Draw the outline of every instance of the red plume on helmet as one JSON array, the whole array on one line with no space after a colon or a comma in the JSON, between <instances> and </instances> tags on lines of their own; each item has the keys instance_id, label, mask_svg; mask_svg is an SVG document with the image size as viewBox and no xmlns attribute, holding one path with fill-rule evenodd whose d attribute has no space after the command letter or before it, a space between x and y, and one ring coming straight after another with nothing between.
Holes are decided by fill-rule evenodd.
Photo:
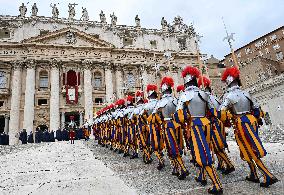
<instances>
[{"instance_id":1,"label":"red plume on helmet","mask_svg":"<svg viewBox=\"0 0 284 195\"><path fill-rule=\"evenodd\" d=\"M111 109L115 107L115 105L113 103L109 105L110 110Z\"/></svg>"},{"instance_id":2,"label":"red plume on helmet","mask_svg":"<svg viewBox=\"0 0 284 195\"><path fill-rule=\"evenodd\" d=\"M157 91L157 85L149 84L148 83L146 90L147 92L152 91Z\"/></svg>"},{"instance_id":3,"label":"red plume on helmet","mask_svg":"<svg viewBox=\"0 0 284 195\"><path fill-rule=\"evenodd\" d=\"M135 96L138 97L143 97L144 94L143 91L138 90L138 92L137 90Z\"/></svg>"},{"instance_id":4,"label":"red plume on helmet","mask_svg":"<svg viewBox=\"0 0 284 195\"><path fill-rule=\"evenodd\" d=\"M187 76L185 75L191 74L189 75L196 77L197 79L200 75L200 70L199 72L198 68L190 66L186 66L183 70L182 72L182 76L183 78Z\"/></svg>"},{"instance_id":5,"label":"red plume on helmet","mask_svg":"<svg viewBox=\"0 0 284 195\"><path fill-rule=\"evenodd\" d=\"M167 76L163 78L161 83L161 87L163 84L169 85L167 86L173 87L174 86L174 82L172 78L171 77L167 77Z\"/></svg>"},{"instance_id":6,"label":"red plume on helmet","mask_svg":"<svg viewBox=\"0 0 284 195\"><path fill-rule=\"evenodd\" d=\"M230 67L226 68L226 69L223 73L221 79L222 81L226 81L226 80L228 76L232 76L234 79L239 78L240 74L240 73L239 69L235 66L234 67Z\"/></svg>"},{"instance_id":7,"label":"red plume on helmet","mask_svg":"<svg viewBox=\"0 0 284 195\"><path fill-rule=\"evenodd\" d=\"M180 92L185 90L185 89L184 85L178 85L177 88L177 92Z\"/></svg>"},{"instance_id":8,"label":"red plume on helmet","mask_svg":"<svg viewBox=\"0 0 284 195\"><path fill-rule=\"evenodd\" d=\"M148 103L148 99L144 99L144 103Z\"/></svg>"},{"instance_id":9,"label":"red plume on helmet","mask_svg":"<svg viewBox=\"0 0 284 195\"><path fill-rule=\"evenodd\" d=\"M116 105L120 106L118 105L124 105L125 104L125 100L123 99L119 99L116 103Z\"/></svg>"},{"instance_id":10,"label":"red plume on helmet","mask_svg":"<svg viewBox=\"0 0 284 195\"><path fill-rule=\"evenodd\" d=\"M134 97L129 95L130 96L127 96L126 100L130 102L133 102Z\"/></svg>"},{"instance_id":11,"label":"red plume on helmet","mask_svg":"<svg viewBox=\"0 0 284 195\"><path fill-rule=\"evenodd\" d=\"M198 82L198 87L202 86L202 78L203 80L203 84L205 88L208 87L210 87L211 83L210 79L204 76L202 76L204 77L200 76Z\"/></svg>"}]
</instances>

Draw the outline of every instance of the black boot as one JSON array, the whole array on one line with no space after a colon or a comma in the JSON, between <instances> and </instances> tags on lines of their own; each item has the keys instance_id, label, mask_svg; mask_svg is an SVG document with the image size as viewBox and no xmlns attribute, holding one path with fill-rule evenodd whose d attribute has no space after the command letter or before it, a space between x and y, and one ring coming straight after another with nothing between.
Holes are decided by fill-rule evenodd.
<instances>
[{"instance_id":1,"label":"black boot","mask_svg":"<svg viewBox=\"0 0 284 195\"><path fill-rule=\"evenodd\" d=\"M164 163L159 163L159 166L158 164L157 168L159 171L163 169L165 167Z\"/></svg>"},{"instance_id":2,"label":"black boot","mask_svg":"<svg viewBox=\"0 0 284 195\"><path fill-rule=\"evenodd\" d=\"M130 158L131 159L139 158L138 157L138 153L134 153Z\"/></svg>"},{"instance_id":3,"label":"black boot","mask_svg":"<svg viewBox=\"0 0 284 195\"><path fill-rule=\"evenodd\" d=\"M195 180L203 186L206 186L207 184L207 180L201 180L196 177L195 176Z\"/></svg>"},{"instance_id":4,"label":"black boot","mask_svg":"<svg viewBox=\"0 0 284 195\"><path fill-rule=\"evenodd\" d=\"M229 167L231 168L224 169L222 172L222 174L228 175L229 174L234 171L235 171L235 168L233 167Z\"/></svg>"},{"instance_id":5,"label":"black boot","mask_svg":"<svg viewBox=\"0 0 284 195\"><path fill-rule=\"evenodd\" d=\"M260 187L265 187L266 188L275 183L279 181L278 179L274 177L275 178L271 178L268 182L262 183L264 182L260 183Z\"/></svg>"},{"instance_id":6,"label":"black boot","mask_svg":"<svg viewBox=\"0 0 284 195\"><path fill-rule=\"evenodd\" d=\"M208 189L208 193L211 194L215 194L219 195L223 194L223 189L220 189L218 190L214 188L212 189Z\"/></svg>"},{"instance_id":7,"label":"black boot","mask_svg":"<svg viewBox=\"0 0 284 195\"><path fill-rule=\"evenodd\" d=\"M178 177L179 180L184 180L186 177L186 173L184 172L182 172Z\"/></svg>"},{"instance_id":8,"label":"black boot","mask_svg":"<svg viewBox=\"0 0 284 195\"><path fill-rule=\"evenodd\" d=\"M259 178L257 178L252 175L248 176L247 175L246 180L254 183L260 183L260 182Z\"/></svg>"}]
</instances>

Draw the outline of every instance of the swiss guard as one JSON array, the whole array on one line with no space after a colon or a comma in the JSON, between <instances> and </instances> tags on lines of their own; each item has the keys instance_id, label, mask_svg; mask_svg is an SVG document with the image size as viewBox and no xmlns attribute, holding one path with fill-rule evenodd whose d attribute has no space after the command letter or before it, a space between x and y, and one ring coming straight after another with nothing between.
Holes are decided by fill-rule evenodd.
<instances>
[{"instance_id":1,"label":"swiss guard","mask_svg":"<svg viewBox=\"0 0 284 195\"><path fill-rule=\"evenodd\" d=\"M160 170L165 167L164 162L163 153L164 145L164 141L161 126L155 122L156 118L155 116L153 117L148 117L151 116L158 102L158 89L156 85L150 84L146 86L146 88L148 99L148 103L146 103L141 112L141 116L145 125L149 128L149 138L151 150L152 150L158 159L159 163L157 169Z\"/></svg>"},{"instance_id":2,"label":"swiss guard","mask_svg":"<svg viewBox=\"0 0 284 195\"><path fill-rule=\"evenodd\" d=\"M163 77L161 84L162 98L158 102L154 111L154 116L151 117L156 117L156 122L162 126L164 138L165 145L168 153L168 156L171 162L173 169L172 175L178 175L178 179L183 180L189 174L185 167L182 157L183 141L183 137L181 128L179 124L174 121L172 117L176 110L177 100L172 94L174 85L174 80L170 77Z\"/></svg>"},{"instance_id":3,"label":"swiss guard","mask_svg":"<svg viewBox=\"0 0 284 195\"><path fill-rule=\"evenodd\" d=\"M211 138L210 133L211 129L210 122L206 116L208 100L208 94L200 90L198 87L197 79L199 78L200 74L199 70L195 67L188 66L182 71L182 75L184 79L185 91L181 94L178 102L177 111L175 118L177 122L187 125L186 131L187 138L190 145L194 163L199 167L199 171L198 176L194 179L202 184L207 184L205 174L206 171L213 184L212 188L208 189L208 192L212 194L222 194L223 192L222 186L213 164L213 159L210 150L210 142Z\"/></svg>"},{"instance_id":4,"label":"swiss guard","mask_svg":"<svg viewBox=\"0 0 284 195\"><path fill-rule=\"evenodd\" d=\"M236 140L239 147L241 158L248 163L250 170L250 175L246 177L246 180L256 183L260 182L256 169L259 169L263 176L263 180L260 184L261 187L267 187L279 181L266 167L261 160L267 153L263 146L258 134L258 128L262 123L261 119L263 116L263 112L258 104L251 98L250 94L240 88L241 84L240 79L240 72L237 67L228 67L224 72L222 76L222 81L226 82L228 86L227 92L224 96L223 102L220 107L221 115L221 119L225 120L230 121L233 127Z\"/></svg>"},{"instance_id":5,"label":"swiss guard","mask_svg":"<svg viewBox=\"0 0 284 195\"><path fill-rule=\"evenodd\" d=\"M213 146L212 150L216 155L218 159L218 165L217 170L221 170L223 174L228 174L234 171L235 169L233 165L225 151L225 148L229 148L226 142L226 135L225 128L223 124L218 118L218 112L217 112L219 108L221 103L220 102L212 93L211 87L211 83L210 79L204 76L200 76L199 80L198 81L198 85L201 89L203 87L206 94L208 94L208 102L209 112L207 112L207 118L210 120L211 124L211 145Z\"/></svg>"}]
</instances>

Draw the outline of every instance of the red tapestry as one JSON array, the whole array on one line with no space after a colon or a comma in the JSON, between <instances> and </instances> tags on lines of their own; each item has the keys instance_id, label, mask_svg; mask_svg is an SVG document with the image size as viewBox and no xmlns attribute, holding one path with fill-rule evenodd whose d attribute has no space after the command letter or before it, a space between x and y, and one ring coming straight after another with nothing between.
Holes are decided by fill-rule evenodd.
<instances>
[{"instance_id":1,"label":"red tapestry","mask_svg":"<svg viewBox=\"0 0 284 195\"><path fill-rule=\"evenodd\" d=\"M78 102L78 86L70 86L66 85L66 103L69 104L77 104Z\"/></svg>"}]
</instances>

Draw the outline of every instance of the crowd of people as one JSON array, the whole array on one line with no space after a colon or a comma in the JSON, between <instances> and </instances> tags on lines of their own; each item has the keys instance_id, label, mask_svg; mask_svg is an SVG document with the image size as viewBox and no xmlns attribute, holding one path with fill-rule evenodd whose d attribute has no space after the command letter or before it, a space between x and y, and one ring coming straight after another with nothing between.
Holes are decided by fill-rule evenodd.
<instances>
[{"instance_id":1,"label":"crowd of people","mask_svg":"<svg viewBox=\"0 0 284 195\"><path fill-rule=\"evenodd\" d=\"M35 136L34 136L32 131L28 134L26 130L27 129L23 129L15 136L18 137L22 144L32 143L51 142L55 142L55 140L60 141L67 141L71 140L72 143L74 143L74 140L79 140L83 139L88 140L91 132L91 126L87 123L89 125L83 124L85 125L80 128L69 128L59 129L54 132L55 131L48 131L48 129L41 130L40 128L36 128L35 132ZM9 145L9 135L4 132L0 132L0 145Z\"/></svg>"},{"instance_id":2,"label":"crowd of people","mask_svg":"<svg viewBox=\"0 0 284 195\"><path fill-rule=\"evenodd\" d=\"M225 176L235 171L235 166L225 150L227 146L225 126L233 128L241 159L245 161L251 171L245 179L250 182L260 183L260 187L267 187L279 181L265 166L261 159L266 153L258 134L258 129L262 124L264 113L258 104L251 98L250 94L241 89L240 73L238 67L230 67L225 70L221 79L227 84L228 88L221 101L212 94L210 79L201 75L197 67L188 66L181 72L185 84L177 87L178 97L174 96L174 80L170 77L163 77L161 84L161 98L156 84L147 85L147 100L142 91L137 91L134 97L129 95L124 99L120 99L97 112L97 116L94 121L93 130L95 138L102 147L106 147L126 157L130 155L131 159L138 158L138 152L141 151L144 164L152 163L153 154L159 159L157 169L162 170L165 166L165 155L170 160L172 168L172 175L176 176L181 180L185 179L189 174L184 161L184 154L190 154L190 162L196 167L197 173L195 180L202 185L207 185L206 174L212 182L212 187L208 189L208 193L215 194L222 194L223 190L218 171ZM218 167L214 167L214 160L218 160ZM261 182L257 170L263 175Z\"/></svg>"}]
</instances>

